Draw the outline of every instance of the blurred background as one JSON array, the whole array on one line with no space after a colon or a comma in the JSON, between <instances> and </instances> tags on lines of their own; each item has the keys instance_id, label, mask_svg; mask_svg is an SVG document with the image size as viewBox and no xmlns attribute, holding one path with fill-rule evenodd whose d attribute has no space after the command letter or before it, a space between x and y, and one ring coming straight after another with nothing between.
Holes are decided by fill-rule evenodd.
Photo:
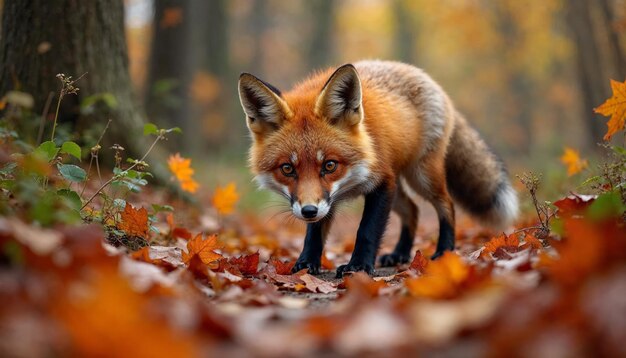
<instances>
[{"instance_id":1,"label":"blurred background","mask_svg":"<svg viewBox=\"0 0 626 358\"><path fill-rule=\"evenodd\" d=\"M132 123L153 122L161 126L180 126L185 134L170 141L168 149L192 157L200 179L208 185L235 179L246 194L250 178L245 165L248 137L236 90L239 72L250 72L285 91L313 70L364 59L386 59L404 61L422 68L444 87L459 108L508 164L512 175L528 169L549 173L567 145L577 149L585 156L593 156L606 130L606 118L592 113L611 94L609 79L623 81L626 77L626 0L498 0L386 0L231 0L97 0L86 2L66 0L36 0L29 12L45 11L53 25L19 20L20 1L5 1L2 30L5 46L0 90L4 92L17 86L34 95L36 114L42 111L50 92L58 88L58 80L53 76L59 71L76 77L89 72L78 84L81 93L61 111L70 127L67 135L78 127L86 131L93 129L95 139L109 117L114 118L110 140L133 146L138 138ZM46 70L29 75L35 65ZM23 59L25 53L34 54L35 60ZM562 167L556 175L564 178ZM14 17L5 12L17 11Z\"/></svg>"}]
</instances>

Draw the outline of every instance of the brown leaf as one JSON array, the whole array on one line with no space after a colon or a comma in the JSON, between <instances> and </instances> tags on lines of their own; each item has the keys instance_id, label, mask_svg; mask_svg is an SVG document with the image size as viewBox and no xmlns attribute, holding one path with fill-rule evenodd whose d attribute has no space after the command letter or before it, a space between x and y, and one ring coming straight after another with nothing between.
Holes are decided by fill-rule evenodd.
<instances>
[{"instance_id":1,"label":"brown leaf","mask_svg":"<svg viewBox=\"0 0 626 358\"><path fill-rule=\"evenodd\" d=\"M344 284L348 291L357 293L357 294L369 297L375 297L379 295L381 289L387 286L386 282L382 280L378 281L374 280L370 276L363 272L358 272L345 276L344 280Z\"/></svg>"},{"instance_id":2,"label":"brown leaf","mask_svg":"<svg viewBox=\"0 0 626 358\"><path fill-rule=\"evenodd\" d=\"M336 291L337 289L336 285L331 282L320 279L314 276L307 273L302 273L299 277L305 284L306 289L311 292L328 293Z\"/></svg>"},{"instance_id":3,"label":"brown leaf","mask_svg":"<svg viewBox=\"0 0 626 358\"><path fill-rule=\"evenodd\" d=\"M489 257L490 254L495 254L499 249L504 250L510 252L515 252L519 251L519 240L516 234L508 235L504 234L491 239L490 241L486 243L480 257ZM505 255L501 252L499 252L499 256L495 258L504 258Z\"/></svg>"},{"instance_id":4,"label":"brown leaf","mask_svg":"<svg viewBox=\"0 0 626 358\"><path fill-rule=\"evenodd\" d=\"M258 271L258 267L260 254L258 252L253 254L237 257L232 257L228 259L229 263L237 268L242 274L247 275L255 275Z\"/></svg>"},{"instance_id":5,"label":"brown leaf","mask_svg":"<svg viewBox=\"0 0 626 358\"><path fill-rule=\"evenodd\" d=\"M409 269L413 270L419 273L423 273L428 265L429 261L426 257L423 256L420 250L417 250L413 259L409 267Z\"/></svg>"},{"instance_id":6,"label":"brown leaf","mask_svg":"<svg viewBox=\"0 0 626 358\"><path fill-rule=\"evenodd\" d=\"M287 275L291 274L291 271L295 263L296 262L292 260L290 261L281 261L279 258L272 256L269 261L268 263L275 268L276 273L282 275Z\"/></svg>"},{"instance_id":7,"label":"brown leaf","mask_svg":"<svg viewBox=\"0 0 626 358\"><path fill-rule=\"evenodd\" d=\"M118 228L122 230L130 236L137 236L145 239L148 238L149 229L148 222L148 213L146 209L142 207L138 209L134 209L129 203L126 203L124 210L121 214L121 221L118 225Z\"/></svg>"},{"instance_id":8,"label":"brown leaf","mask_svg":"<svg viewBox=\"0 0 626 358\"><path fill-rule=\"evenodd\" d=\"M566 197L557 201L552 205L556 206L559 210L559 216L570 216L581 213L583 211L595 200L596 196L594 195L583 195L572 193Z\"/></svg>"}]
</instances>

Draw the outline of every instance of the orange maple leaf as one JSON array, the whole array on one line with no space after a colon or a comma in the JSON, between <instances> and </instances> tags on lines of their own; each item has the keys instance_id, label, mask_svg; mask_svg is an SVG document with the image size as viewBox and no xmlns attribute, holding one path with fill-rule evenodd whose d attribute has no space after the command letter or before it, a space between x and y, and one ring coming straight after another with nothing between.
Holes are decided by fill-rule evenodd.
<instances>
[{"instance_id":1,"label":"orange maple leaf","mask_svg":"<svg viewBox=\"0 0 626 358\"><path fill-rule=\"evenodd\" d=\"M199 187L199 185L192 177L194 171L191 167L191 159L181 157L179 153L174 154L176 155L170 155L167 162L170 170L174 175L179 182L181 186L182 190L192 193L195 193Z\"/></svg>"},{"instance_id":2,"label":"orange maple leaf","mask_svg":"<svg viewBox=\"0 0 626 358\"><path fill-rule=\"evenodd\" d=\"M234 211L234 207L237 202L239 198L239 194L237 193L235 183L232 182L224 187L218 187L215 191L213 199L213 205L219 213L224 215L232 213Z\"/></svg>"},{"instance_id":3,"label":"orange maple leaf","mask_svg":"<svg viewBox=\"0 0 626 358\"><path fill-rule=\"evenodd\" d=\"M198 234L191 240L187 242L187 252L182 253L183 262L188 265L194 256L199 257L204 264L207 265L220 259L223 256L213 250L222 248L218 243L217 235L211 235L204 239L202 234Z\"/></svg>"},{"instance_id":4,"label":"orange maple leaf","mask_svg":"<svg viewBox=\"0 0 626 358\"><path fill-rule=\"evenodd\" d=\"M121 221L118 225L118 228L122 230L130 236L136 236L146 239L148 236L149 229L148 222L148 214L146 209L142 207L138 209L134 209L130 204L126 203L124 210L121 214Z\"/></svg>"},{"instance_id":5,"label":"orange maple leaf","mask_svg":"<svg viewBox=\"0 0 626 358\"><path fill-rule=\"evenodd\" d=\"M183 20L183 9L179 7L169 7L164 9L162 17L159 24L161 28L169 28L178 26Z\"/></svg>"},{"instance_id":6,"label":"orange maple leaf","mask_svg":"<svg viewBox=\"0 0 626 358\"><path fill-rule=\"evenodd\" d=\"M580 158L578 151L575 150L569 147L564 147L564 153L560 159L567 167L567 173L569 177L580 172L588 166L588 161Z\"/></svg>"},{"instance_id":7,"label":"orange maple leaf","mask_svg":"<svg viewBox=\"0 0 626 358\"><path fill-rule=\"evenodd\" d=\"M613 96L605 101L602 105L594 109L594 112L607 116L612 116L607 123L608 129L604 137L604 140L610 140L612 136L619 131L624 129L626 118L626 81L623 83L617 81L611 80L611 85Z\"/></svg>"},{"instance_id":8,"label":"orange maple leaf","mask_svg":"<svg viewBox=\"0 0 626 358\"><path fill-rule=\"evenodd\" d=\"M291 274L291 270L293 267L295 263L296 262L292 260L290 261L285 261L285 262L276 257L272 256L269 261L269 265L274 267L277 274L282 275L287 275Z\"/></svg>"},{"instance_id":9,"label":"orange maple leaf","mask_svg":"<svg viewBox=\"0 0 626 358\"><path fill-rule=\"evenodd\" d=\"M502 234L493 238L488 242L485 245L481 254L481 256L486 257L496 252L500 248L512 250L516 250L519 246L519 238L513 234L511 235Z\"/></svg>"},{"instance_id":10,"label":"orange maple leaf","mask_svg":"<svg viewBox=\"0 0 626 358\"><path fill-rule=\"evenodd\" d=\"M463 261L460 256L452 252L447 251L438 259L430 263L425 270L424 275L418 278L409 278L404 281L407 288L412 295L437 299L444 298L452 298L459 295L462 291L463 285L470 275L470 269Z\"/></svg>"}]
</instances>

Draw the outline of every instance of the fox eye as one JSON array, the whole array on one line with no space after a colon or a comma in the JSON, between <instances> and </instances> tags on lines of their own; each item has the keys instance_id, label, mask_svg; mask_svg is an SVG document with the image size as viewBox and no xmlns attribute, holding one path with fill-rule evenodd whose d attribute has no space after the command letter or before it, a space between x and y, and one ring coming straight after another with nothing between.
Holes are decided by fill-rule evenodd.
<instances>
[{"instance_id":1,"label":"fox eye","mask_svg":"<svg viewBox=\"0 0 626 358\"><path fill-rule=\"evenodd\" d=\"M325 162L323 166L323 173L326 174L331 173L335 171L338 165L336 161L332 160L329 160Z\"/></svg>"},{"instance_id":2,"label":"fox eye","mask_svg":"<svg viewBox=\"0 0 626 358\"><path fill-rule=\"evenodd\" d=\"M295 176L295 168L290 164L285 163L280 166L280 169L283 174L284 175L290 177Z\"/></svg>"}]
</instances>

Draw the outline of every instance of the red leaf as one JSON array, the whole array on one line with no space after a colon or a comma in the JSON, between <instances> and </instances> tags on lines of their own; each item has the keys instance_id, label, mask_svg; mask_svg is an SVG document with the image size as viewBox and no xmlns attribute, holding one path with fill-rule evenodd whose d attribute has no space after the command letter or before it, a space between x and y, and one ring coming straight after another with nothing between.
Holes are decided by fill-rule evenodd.
<instances>
[{"instance_id":1,"label":"red leaf","mask_svg":"<svg viewBox=\"0 0 626 358\"><path fill-rule=\"evenodd\" d=\"M425 270L428 264L429 260L425 257L422 254L420 250L417 250L413 259L409 267L409 269L413 270L419 273L423 273Z\"/></svg>"}]
</instances>

